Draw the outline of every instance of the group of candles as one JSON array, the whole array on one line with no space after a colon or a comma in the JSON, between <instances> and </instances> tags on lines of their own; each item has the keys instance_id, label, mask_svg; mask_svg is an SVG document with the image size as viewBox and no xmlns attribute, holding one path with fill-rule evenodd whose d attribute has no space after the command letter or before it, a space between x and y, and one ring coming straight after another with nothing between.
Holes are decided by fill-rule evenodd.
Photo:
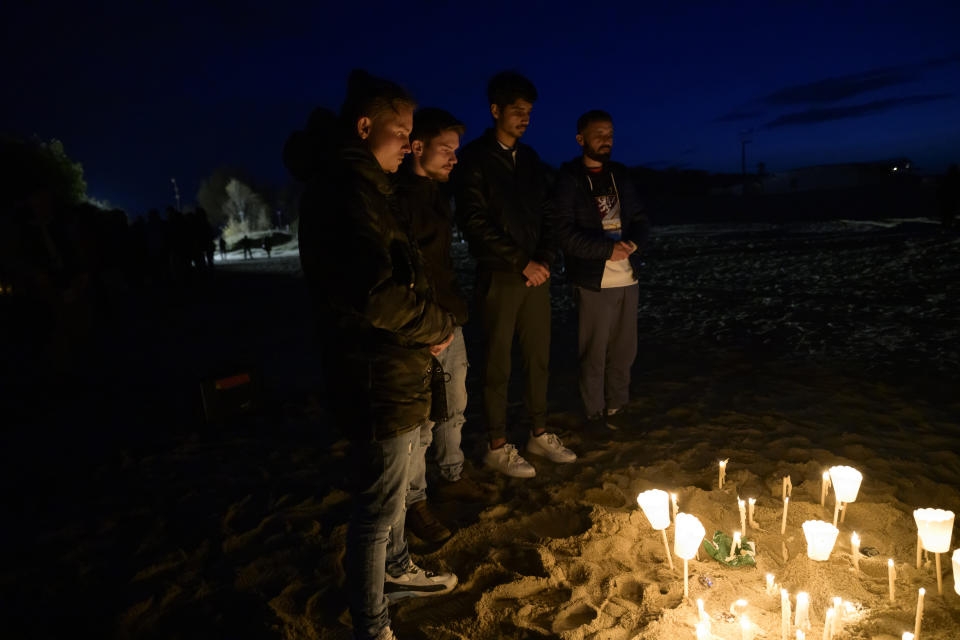
<instances>
[{"instance_id":1,"label":"group of candles","mask_svg":"<svg viewBox=\"0 0 960 640\"><path fill-rule=\"evenodd\" d=\"M806 640L807 633L811 632L812 624L810 618L810 599L807 593L801 592L796 595L796 610L792 609L790 596L786 589L780 589L781 611L781 640ZM845 620L855 615L855 606L837 597L833 599L832 606L826 612L822 640L831 640L840 629ZM755 640L759 627L751 621L745 610L748 604L747 600L739 599L730 608L730 612L738 621L741 631L741 640ZM696 640L709 640L713 639L711 618L706 612L703 600L696 600L698 611L698 621L695 625ZM767 573L767 595L774 595L776 591L772 575Z\"/></svg>"},{"instance_id":2,"label":"group of candles","mask_svg":"<svg viewBox=\"0 0 960 640\"><path fill-rule=\"evenodd\" d=\"M684 599L689 597L687 562L697 555L706 531L701 523L694 515L678 512L677 495L653 488L638 495L637 501L654 530L661 532L669 566L673 570L672 556L666 532L671 520L669 510L671 503L675 529L673 553L683 559L683 577ZM833 523L817 520L805 521L802 526L807 545L807 556L813 561L828 561L839 533L838 522L843 524L848 504L856 501L863 475L857 470L847 466L836 466L823 473L821 488L821 506L825 506L826 494L833 487L836 500ZM916 509L913 514L918 528L917 568L921 568L921 555L924 550L935 553L938 591L942 595L940 553L949 552L955 513L939 509ZM741 530L734 533L730 556L735 556L741 537L746 535L747 525L760 528L754 520L755 498L749 498L746 502L738 497ZM834 597L834 606L826 612L822 640L832 640L850 604ZM796 640L803 640L810 627L808 593L798 593L795 621ZM787 590L780 589L782 617L781 640L791 640L790 599ZM702 600L697 600L700 621L696 625L697 640L711 639L710 620L704 610ZM782 485L783 512L781 522L781 535L786 533L787 516L792 489L791 476L785 476ZM919 591L914 632L904 632L902 640L919 640L925 591L922 587ZM754 640L757 628L744 613L740 618L742 640ZM860 539L857 533L851 534L851 556L855 571L859 572ZM960 595L960 548L952 556L955 590ZM889 600L895 602L895 569L892 557L888 562ZM719 460L719 488L724 486L728 459ZM767 593L773 595L775 591L772 574L767 574ZM731 608L731 612L747 604L739 599Z\"/></svg>"}]
</instances>

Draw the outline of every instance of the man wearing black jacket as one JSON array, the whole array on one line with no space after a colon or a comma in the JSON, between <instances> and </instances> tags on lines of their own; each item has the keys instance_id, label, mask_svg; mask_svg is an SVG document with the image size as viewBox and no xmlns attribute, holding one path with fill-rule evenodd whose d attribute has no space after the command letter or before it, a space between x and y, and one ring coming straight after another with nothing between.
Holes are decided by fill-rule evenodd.
<instances>
[{"instance_id":1,"label":"man wearing black jacket","mask_svg":"<svg viewBox=\"0 0 960 640\"><path fill-rule=\"evenodd\" d=\"M623 409L629 400L630 371L637 349L638 271L642 265L640 252L649 232L649 223L643 211L632 180L622 165L610 161L613 139L613 122L608 113L595 109L578 118L576 139L583 149L581 156L562 166L554 196L556 233L564 255L568 278L574 286L578 310L578 335L580 391L588 421L599 422Z\"/></svg>"},{"instance_id":2,"label":"man wearing black jacket","mask_svg":"<svg viewBox=\"0 0 960 640\"><path fill-rule=\"evenodd\" d=\"M513 336L518 334L526 377L524 400L533 425L526 450L558 462L572 462L577 458L554 434L546 432L546 404L550 332L550 301L548 280L556 252L547 222L549 203L546 175L536 151L519 142L529 123L531 110L538 94L531 81L514 72L500 72L488 84L488 101L495 126L464 147L454 176L457 219L478 264L477 292L485 338L485 353L483 379L483 407L490 440L484 464L511 477L533 477L536 471L506 439L506 408Z\"/></svg>"},{"instance_id":3,"label":"man wearing black jacket","mask_svg":"<svg viewBox=\"0 0 960 640\"><path fill-rule=\"evenodd\" d=\"M440 188L457 162L456 151L465 128L453 115L441 109L421 107L414 116L410 155L399 173L398 196L403 217L410 223L414 238L423 256L426 274L435 294L436 302L453 316L455 325L452 342L437 358L445 381L442 392L434 388L433 394L443 393L441 398L433 397L435 422L428 422L420 427L419 447L411 458L410 486L407 493L407 529L427 542L439 542L450 536L450 532L435 516L427 504L426 452L433 442L442 480L437 492L449 499L477 501L484 497L483 491L471 478L462 475L464 456L460 444L467 399L465 384L468 364L462 329L468 318L468 305L460 290L451 257L452 217L449 195Z\"/></svg>"},{"instance_id":4,"label":"man wearing black jacket","mask_svg":"<svg viewBox=\"0 0 960 640\"><path fill-rule=\"evenodd\" d=\"M449 592L456 583L456 575L425 572L411 561L404 534L405 501L410 463L421 428L429 416L431 356L439 355L451 341L454 323L449 313L433 301L419 251L402 219L391 178L408 152L414 102L398 85L354 71L348 85L348 95L341 112L344 142L313 168L301 203L300 244L302 266L317 308L324 345L324 362L334 417L351 441L351 475L353 510L347 535L345 564L348 596L356 639L391 640L387 600Z\"/></svg>"}]
</instances>

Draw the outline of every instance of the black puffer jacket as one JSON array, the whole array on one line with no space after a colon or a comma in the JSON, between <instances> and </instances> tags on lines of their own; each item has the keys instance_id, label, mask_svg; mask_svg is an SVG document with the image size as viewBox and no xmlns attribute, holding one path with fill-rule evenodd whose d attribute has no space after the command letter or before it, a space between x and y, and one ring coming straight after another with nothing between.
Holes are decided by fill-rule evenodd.
<instances>
[{"instance_id":1,"label":"black puffer jacket","mask_svg":"<svg viewBox=\"0 0 960 640\"><path fill-rule=\"evenodd\" d=\"M567 277L572 283L594 290L600 289L606 261L610 258L616 241L605 236L600 215L592 195L582 158L578 158L562 165L557 179L553 200L554 227L560 247L563 251ZM649 235L650 223L641 203L635 186L625 167L619 163L609 162L604 169L611 171L619 194L621 213L621 236L624 241L633 241L639 250L630 255L629 260L636 277L642 264L642 250Z\"/></svg>"},{"instance_id":2,"label":"black puffer jacket","mask_svg":"<svg viewBox=\"0 0 960 640\"><path fill-rule=\"evenodd\" d=\"M479 138L464 146L453 174L457 220L480 269L521 273L531 259L551 266L556 256L553 235L548 223L551 218L547 176L539 157L530 146L517 142L516 168L510 152L501 149L493 130L489 129Z\"/></svg>"},{"instance_id":3,"label":"black puffer jacket","mask_svg":"<svg viewBox=\"0 0 960 640\"><path fill-rule=\"evenodd\" d=\"M429 178L417 175L406 165L399 174L397 192L403 217L411 226L414 238L423 257L428 278L435 293L437 303L454 316L457 326L466 324L468 317L468 306L460 291L451 256L452 228L453 217L448 196L442 191L438 182Z\"/></svg>"},{"instance_id":4,"label":"black puffer jacket","mask_svg":"<svg viewBox=\"0 0 960 640\"><path fill-rule=\"evenodd\" d=\"M335 412L354 438L388 438L412 429L428 417L430 405L429 373L431 361L428 346L442 342L453 330L452 317L434 302L418 249L399 219L397 201L389 176L383 172L373 155L359 144L348 144L341 150L330 171L312 180L302 199L299 235L301 262L319 314L321 335L324 339L325 368Z\"/></svg>"}]
</instances>

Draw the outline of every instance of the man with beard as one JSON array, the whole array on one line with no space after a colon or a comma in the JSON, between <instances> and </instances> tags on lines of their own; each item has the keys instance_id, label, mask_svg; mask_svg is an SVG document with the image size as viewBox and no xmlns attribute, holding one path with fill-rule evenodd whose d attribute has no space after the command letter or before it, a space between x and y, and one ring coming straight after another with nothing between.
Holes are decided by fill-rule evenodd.
<instances>
[{"instance_id":1,"label":"man with beard","mask_svg":"<svg viewBox=\"0 0 960 640\"><path fill-rule=\"evenodd\" d=\"M581 156L562 166L555 190L555 225L559 243L564 253L567 277L574 286L578 315L579 387L588 422L601 425L607 418L623 410L629 399L630 371L637 349L638 270L642 265L639 249L645 242L649 232L649 223L640 203L633 183L624 166L610 161L613 141L613 125L611 115L595 109L578 118L576 140L582 148Z\"/></svg>"},{"instance_id":2,"label":"man with beard","mask_svg":"<svg viewBox=\"0 0 960 640\"><path fill-rule=\"evenodd\" d=\"M426 503L426 451L435 441L436 457L442 479L439 493L449 499L479 501L484 497L481 488L470 478L462 475L464 458L460 444L467 398L465 385L468 362L462 329L468 318L468 306L460 291L451 257L452 215L449 196L441 189L457 161L456 153L465 126L447 111L434 108L423 108L415 112L411 137L411 154L401 171L398 195L403 216L411 225L414 238L424 258L426 273L439 305L453 316L455 324L452 343L437 358L444 380L443 389L433 391L443 397L433 397L436 422L425 423L420 429L419 448L414 451L407 499L407 529L426 542L440 542L450 536L450 531L436 518Z\"/></svg>"},{"instance_id":3,"label":"man with beard","mask_svg":"<svg viewBox=\"0 0 960 640\"><path fill-rule=\"evenodd\" d=\"M533 84L519 73L506 71L493 76L488 86L488 103L495 126L464 147L454 176L458 222L478 263L477 292L485 339L485 356L483 378L483 408L490 439L484 461L487 466L512 477L533 477L536 471L507 440L506 425L507 394L511 365L511 351L514 335L518 335L526 378L524 401L533 425L526 451L563 463L574 462L576 454L564 447L557 436L546 431L548 361L550 338L550 299L548 279L555 252L547 221L549 204L546 173L534 149L518 141L527 129L537 92Z\"/></svg>"},{"instance_id":4,"label":"man with beard","mask_svg":"<svg viewBox=\"0 0 960 640\"><path fill-rule=\"evenodd\" d=\"M418 568L410 558L404 534L405 498L409 482L410 461L429 412L431 356L439 355L450 343L454 326L450 314L433 301L419 252L401 219L391 177L409 151L414 101L401 87L359 71L352 73L341 115L344 140L328 159L314 163L301 207L300 246L302 266L318 310L331 409L341 429L352 440L350 465L353 511L347 535L345 565L349 603L356 639L392 640L387 599L444 593L456 586L456 575L436 574Z\"/></svg>"}]
</instances>

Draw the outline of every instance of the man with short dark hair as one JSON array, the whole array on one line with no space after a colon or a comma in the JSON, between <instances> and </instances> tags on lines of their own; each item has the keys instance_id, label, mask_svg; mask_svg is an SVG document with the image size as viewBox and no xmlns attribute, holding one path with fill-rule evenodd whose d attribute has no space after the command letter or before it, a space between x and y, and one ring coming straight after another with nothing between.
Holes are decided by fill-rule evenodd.
<instances>
[{"instance_id":1,"label":"man with short dark hair","mask_svg":"<svg viewBox=\"0 0 960 640\"><path fill-rule=\"evenodd\" d=\"M564 446L556 435L546 431L548 365L550 337L550 300L548 279L555 252L547 221L549 204L547 178L539 157L533 149L518 141L527 129L537 90L523 75L509 71L496 74L488 84L488 104L495 126L464 147L454 178L458 221L478 264L477 292L486 342L483 378L483 410L490 438L484 464L512 477L534 477L535 470L507 440L506 425L507 394L511 365L511 348L515 333L519 338L526 379L524 401L533 425L526 451L563 463L575 461L576 455Z\"/></svg>"},{"instance_id":2,"label":"man with short dark hair","mask_svg":"<svg viewBox=\"0 0 960 640\"><path fill-rule=\"evenodd\" d=\"M414 102L400 86L356 71L348 83L348 96L341 111L344 141L333 157L317 162L301 204L300 246L302 266L317 307L324 347L324 363L333 415L351 441L353 511L347 535L346 569L350 607L356 638L386 640L394 638L389 626L388 600L449 592L457 582L454 574L434 574L416 567L409 556L404 531L405 498L409 482L410 460L429 412L431 356L439 355L450 344L454 325L450 314L433 301L420 254L402 219L391 178L408 152Z\"/></svg>"},{"instance_id":3,"label":"man with short dark hair","mask_svg":"<svg viewBox=\"0 0 960 640\"><path fill-rule=\"evenodd\" d=\"M465 126L450 113L438 108L421 108L414 115L410 155L399 173L398 196L403 217L411 226L413 236L424 258L425 270L438 304L453 316L455 325L452 343L437 358L444 383L434 390L432 418L437 421L421 425L419 447L412 457L409 488L407 494L407 529L423 540L435 543L450 537L450 531L435 516L428 506L426 491L426 451L433 442L442 480L438 493L449 499L479 500L484 497L481 488L470 478L462 475L464 458L461 448L461 434L467 400L465 384L468 364L462 329L468 318L468 306L460 291L451 257L452 217L449 197L440 187L449 180L450 173L457 162L456 154Z\"/></svg>"},{"instance_id":4,"label":"man with short dark hair","mask_svg":"<svg viewBox=\"0 0 960 640\"><path fill-rule=\"evenodd\" d=\"M578 337L580 392L588 421L595 425L604 424L606 417L623 411L629 399L630 371L637 349L638 270L642 265L639 249L644 245L649 232L649 223L644 213L632 180L623 166L610 161L613 141L613 118L605 111L593 110L578 118L576 140L582 148L581 156L563 165L557 180L555 195L555 226L560 246L564 253L567 277L574 287L578 313Z\"/></svg>"}]
</instances>

